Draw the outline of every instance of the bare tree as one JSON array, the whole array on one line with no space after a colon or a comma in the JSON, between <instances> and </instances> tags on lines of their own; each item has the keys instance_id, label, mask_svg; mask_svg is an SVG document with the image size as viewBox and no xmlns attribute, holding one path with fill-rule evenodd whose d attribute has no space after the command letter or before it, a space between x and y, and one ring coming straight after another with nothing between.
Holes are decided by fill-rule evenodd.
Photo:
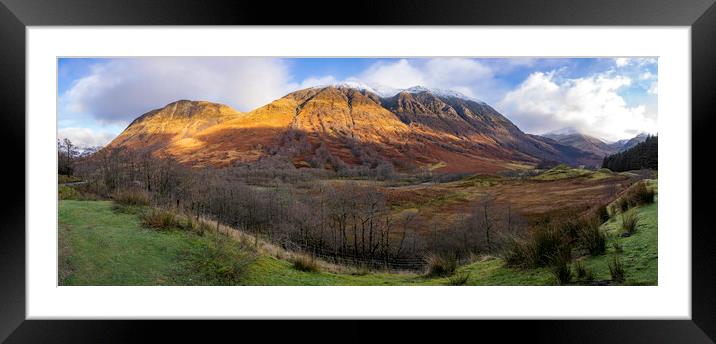
<instances>
[{"instance_id":1,"label":"bare tree","mask_svg":"<svg viewBox=\"0 0 716 344\"><path fill-rule=\"evenodd\" d=\"M490 216L490 212L495 202L495 198L492 193L487 192L480 202L482 210L483 226L485 233L485 242L487 245L487 250L492 252L492 240L491 236L492 228L492 217Z\"/></svg>"},{"instance_id":2,"label":"bare tree","mask_svg":"<svg viewBox=\"0 0 716 344\"><path fill-rule=\"evenodd\" d=\"M398 243L398 247L395 256L400 257L406 237L411 225L416 219L418 215L418 210L405 210L401 215L401 220L402 234L400 239Z\"/></svg>"}]
</instances>

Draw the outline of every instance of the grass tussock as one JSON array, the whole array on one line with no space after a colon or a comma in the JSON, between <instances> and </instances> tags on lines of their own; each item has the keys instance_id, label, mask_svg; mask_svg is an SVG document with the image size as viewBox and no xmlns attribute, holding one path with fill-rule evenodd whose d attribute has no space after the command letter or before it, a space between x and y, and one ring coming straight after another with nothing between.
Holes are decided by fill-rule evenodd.
<instances>
[{"instance_id":1,"label":"grass tussock","mask_svg":"<svg viewBox=\"0 0 716 344\"><path fill-rule=\"evenodd\" d=\"M585 219L581 223L579 234L579 240L584 249L589 252L590 255L597 256L606 253L606 244L607 240L606 235L600 228L601 222L600 216L596 215Z\"/></svg>"},{"instance_id":2,"label":"grass tussock","mask_svg":"<svg viewBox=\"0 0 716 344\"><path fill-rule=\"evenodd\" d=\"M623 248L621 244L619 243L618 239L614 238L612 242L612 246L615 252L617 253L621 253L623 252Z\"/></svg>"},{"instance_id":3,"label":"grass tussock","mask_svg":"<svg viewBox=\"0 0 716 344\"><path fill-rule=\"evenodd\" d=\"M576 277L580 279L584 279L586 277L587 273L587 271L581 261L576 261L574 265L574 269Z\"/></svg>"},{"instance_id":4,"label":"grass tussock","mask_svg":"<svg viewBox=\"0 0 716 344\"><path fill-rule=\"evenodd\" d=\"M555 279L557 285L567 285L572 279L572 274L570 266L567 264L559 264L551 267L550 271Z\"/></svg>"},{"instance_id":5,"label":"grass tussock","mask_svg":"<svg viewBox=\"0 0 716 344\"><path fill-rule=\"evenodd\" d=\"M593 268L586 267L582 261L578 260L573 264L574 277L578 280L589 282L594 281L594 272Z\"/></svg>"},{"instance_id":6,"label":"grass tussock","mask_svg":"<svg viewBox=\"0 0 716 344\"><path fill-rule=\"evenodd\" d=\"M182 228L182 224L179 219L177 215L170 211L158 208L152 208L152 209L144 213L140 217L142 226L148 228L156 230L167 230L175 228L176 229Z\"/></svg>"},{"instance_id":7,"label":"grass tussock","mask_svg":"<svg viewBox=\"0 0 716 344\"><path fill-rule=\"evenodd\" d=\"M640 219L638 215L634 212L628 213L621 213L621 227L623 231L629 235L633 235L638 229L640 225Z\"/></svg>"},{"instance_id":8,"label":"grass tussock","mask_svg":"<svg viewBox=\"0 0 716 344\"><path fill-rule=\"evenodd\" d=\"M507 237L504 246L505 250L504 255L504 259L507 265L513 267L518 267L527 268L532 266L536 266L538 259L538 255L534 245L530 238L523 238Z\"/></svg>"},{"instance_id":9,"label":"grass tussock","mask_svg":"<svg viewBox=\"0 0 716 344\"><path fill-rule=\"evenodd\" d=\"M614 257L614 258L609 264L609 269L611 277L613 282L619 283L623 283L626 280L625 275L625 271L623 266L621 262L618 257Z\"/></svg>"},{"instance_id":10,"label":"grass tussock","mask_svg":"<svg viewBox=\"0 0 716 344\"><path fill-rule=\"evenodd\" d=\"M148 210L145 208L139 208L131 206L126 206L116 205L112 208L116 211L134 214L139 214L142 227L162 231L173 229L184 230L203 236L207 233L212 233L216 231L214 224L199 219L195 219L191 216L182 214L178 214L170 210L159 208L152 208ZM126 210L128 209L133 211L120 211L118 208Z\"/></svg>"},{"instance_id":11,"label":"grass tussock","mask_svg":"<svg viewBox=\"0 0 716 344\"><path fill-rule=\"evenodd\" d=\"M571 282L573 276L572 271L570 266L571 258L571 249L566 246L561 246L558 250L551 258L550 265L551 263L550 271L555 279L558 285L565 285Z\"/></svg>"},{"instance_id":12,"label":"grass tussock","mask_svg":"<svg viewBox=\"0 0 716 344\"><path fill-rule=\"evenodd\" d=\"M595 208L592 215L598 219L600 224L605 222L609 220L610 218L606 203Z\"/></svg>"},{"instance_id":13,"label":"grass tussock","mask_svg":"<svg viewBox=\"0 0 716 344\"><path fill-rule=\"evenodd\" d=\"M113 193L111 197L113 201L117 204L125 206L134 206L139 207L144 206L148 206L150 202L149 197L146 192L140 190L128 189L120 190Z\"/></svg>"},{"instance_id":14,"label":"grass tussock","mask_svg":"<svg viewBox=\"0 0 716 344\"><path fill-rule=\"evenodd\" d=\"M525 268L533 268L547 266L552 262L554 256L564 247L569 245L569 239L566 233L567 228L560 225L545 225L535 229L532 233L525 238L516 238L508 239L506 243L506 249L504 257L506 262L509 266Z\"/></svg>"},{"instance_id":15,"label":"grass tussock","mask_svg":"<svg viewBox=\"0 0 716 344\"><path fill-rule=\"evenodd\" d=\"M245 276L247 267L256 260L256 256L249 246L243 245L221 235L216 234L212 234L205 244L191 251L188 255L186 262L188 274L193 276L188 278L204 282L200 284L211 285L236 285L241 284L243 276Z\"/></svg>"},{"instance_id":16,"label":"grass tussock","mask_svg":"<svg viewBox=\"0 0 716 344\"><path fill-rule=\"evenodd\" d=\"M364 265L359 265L361 266L354 267L350 270L350 274L354 276L364 276L369 274L370 272L370 270L368 266Z\"/></svg>"},{"instance_id":17,"label":"grass tussock","mask_svg":"<svg viewBox=\"0 0 716 344\"><path fill-rule=\"evenodd\" d=\"M464 272L457 274L448 278L447 285L454 286L459 286L466 285L468 281L470 276L469 272Z\"/></svg>"},{"instance_id":18,"label":"grass tussock","mask_svg":"<svg viewBox=\"0 0 716 344\"><path fill-rule=\"evenodd\" d=\"M655 196L655 192L653 188L647 187L646 181L641 181L636 183L626 190L622 196L614 202L613 209L623 213L634 207L639 206L646 205L654 203Z\"/></svg>"},{"instance_id":19,"label":"grass tussock","mask_svg":"<svg viewBox=\"0 0 716 344\"><path fill-rule=\"evenodd\" d=\"M630 190L628 194L634 206L642 205L646 205L654 203L655 191L651 188L647 187L646 182L643 181L638 183L632 188Z\"/></svg>"},{"instance_id":20,"label":"grass tussock","mask_svg":"<svg viewBox=\"0 0 716 344\"><path fill-rule=\"evenodd\" d=\"M293 260L293 268L299 271L316 273L320 271L320 267L314 258L312 257L301 255L297 255Z\"/></svg>"},{"instance_id":21,"label":"grass tussock","mask_svg":"<svg viewBox=\"0 0 716 344\"><path fill-rule=\"evenodd\" d=\"M508 266L529 269L541 267L548 267L559 285L567 284L572 280L573 274L571 266L572 252L587 252L594 257L606 253L607 239L606 234L600 229L601 221L597 213L591 213L590 215L572 219L567 217L554 219L536 226L529 235L521 238L508 237L505 243L505 249L503 257ZM584 273L576 271L579 277L583 277Z\"/></svg>"},{"instance_id":22,"label":"grass tussock","mask_svg":"<svg viewBox=\"0 0 716 344\"><path fill-rule=\"evenodd\" d=\"M458 266L457 261L454 257L449 257L444 255L436 254L429 254L425 257L426 267L426 275L429 276L445 277L453 275Z\"/></svg>"},{"instance_id":23,"label":"grass tussock","mask_svg":"<svg viewBox=\"0 0 716 344\"><path fill-rule=\"evenodd\" d=\"M194 232L200 235L204 235L212 230L212 225L204 221L195 220L190 216L185 216L184 220L178 220L180 228Z\"/></svg>"}]
</instances>

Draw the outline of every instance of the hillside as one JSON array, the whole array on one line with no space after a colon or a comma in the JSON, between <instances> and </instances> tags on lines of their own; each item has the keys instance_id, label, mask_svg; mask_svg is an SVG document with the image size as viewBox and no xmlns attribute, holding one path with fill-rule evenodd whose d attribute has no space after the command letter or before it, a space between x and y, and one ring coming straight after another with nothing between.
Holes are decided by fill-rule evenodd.
<instances>
[{"instance_id":1,"label":"hillside","mask_svg":"<svg viewBox=\"0 0 716 344\"><path fill-rule=\"evenodd\" d=\"M610 155L629 149L644 141L649 135L642 133L632 138L609 143L571 128L566 128L561 130L541 135L541 136L555 141L561 144L569 146L602 157Z\"/></svg>"},{"instance_id":2,"label":"hillside","mask_svg":"<svg viewBox=\"0 0 716 344\"><path fill-rule=\"evenodd\" d=\"M658 169L658 138L655 136L649 136L642 142L627 150L605 157L603 161L602 167L615 171L624 171L644 169Z\"/></svg>"},{"instance_id":3,"label":"hillside","mask_svg":"<svg viewBox=\"0 0 716 344\"><path fill-rule=\"evenodd\" d=\"M489 105L452 93L419 88L404 90L390 97L382 97L366 89L340 85L309 88L291 93L266 105L246 113L241 113L223 105L204 102L179 101L140 116L107 147L111 149L123 147L131 150L172 158L184 164L195 166L225 166L238 162L251 162L276 154L289 156L297 167L312 166L339 169L349 166L364 166L372 168L388 162L399 169L437 166L440 171L462 171L492 173L512 168L516 164L535 164L544 160L556 161L574 165L597 165L601 156L550 140L526 134Z\"/></svg>"},{"instance_id":4,"label":"hillside","mask_svg":"<svg viewBox=\"0 0 716 344\"><path fill-rule=\"evenodd\" d=\"M588 135L577 133L571 134L546 134L542 136L555 140L560 143L577 148L583 151L589 152L599 156L606 156L617 152L620 148L608 144L594 137Z\"/></svg>"},{"instance_id":5,"label":"hillside","mask_svg":"<svg viewBox=\"0 0 716 344\"><path fill-rule=\"evenodd\" d=\"M158 149L165 148L171 144L187 145L186 140L194 136L199 132L207 128L231 119L238 117L241 113L225 105L201 101L180 100L169 104L162 108L151 111L138 117L116 138L107 147L145 148Z\"/></svg>"},{"instance_id":6,"label":"hillside","mask_svg":"<svg viewBox=\"0 0 716 344\"><path fill-rule=\"evenodd\" d=\"M547 268L525 270L506 267L502 258L484 257L462 266L450 277L430 277L414 272L369 272L346 267L340 268L323 263L317 272L299 271L292 266L291 253L271 247L255 249L250 245L218 235L199 235L178 229L167 231L155 231L141 227L138 215L113 211L111 201L74 201L62 200L59 204L59 285L310 285L450 285L464 278L464 285L554 285L554 279ZM633 209L642 219L642 227L631 237L619 237L618 217L613 217L601 226L608 233L609 243L606 255L584 257L579 260L585 268L593 271L595 281L607 284L610 278L609 263L613 257L621 257L626 273L626 284L653 285L657 283L657 203ZM576 284L592 283L577 279ZM228 270L241 273L227 275Z\"/></svg>"},{"instance_id":7,"label":"hillside","mask_svg":"<svg viewBox=\"0 0 716 344\"><path fill-rule=\"evenodd\" d=\"M617 152L622 151L629 149L646 140L650 135L645 133L641 133L630 139L626 139L617 141L609 145L613 147Z\"/></svg>"}]
</instances>

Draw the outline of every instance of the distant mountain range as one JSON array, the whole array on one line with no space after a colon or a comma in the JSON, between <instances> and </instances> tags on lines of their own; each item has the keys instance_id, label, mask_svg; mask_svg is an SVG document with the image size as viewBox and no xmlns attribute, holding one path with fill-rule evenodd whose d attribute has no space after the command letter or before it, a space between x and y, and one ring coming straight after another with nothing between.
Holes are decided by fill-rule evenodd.
<instances>
[{"instance_id":1,"label":"distant mountain range","mask_svg":"<svg viewBox=\"0 0 716 344\"><path fill-rule=\"evenodd\" d=\"M599 139L579 132L572 128L567 128L541 135L556 141L562 144L568 145L584 151L589 152L602 157L614 154L628 149L647 139L648 134L642 133L630 139L625 139L610 143L605 142Z\"/></svg>"},{"instance_id":2,"label":"distant mountain range","mask_svg":"<svg viewBox=\"0 0 716 344\"><path fill-rule=\"evenodd\" d=\"M401 90L376 90L360 84L338 84L299 90L249 112L239 112L227 106L203 101L180 100L139 116L116 138L105 149L125 148L132 151L171 158L188 165L222 167L238 162L252 162L276 155L288 157L296 167L309 166L338 169L359 164L371 168L387 162L399 169L428 168L449 172L462 171L490 173L513 168L518 165L534 165L544 161L555 161L572 165L600 166L603 156L635 144L630 141L609 144L579 133L538 136L524 133L507 118L487 104L456 92L417 87Z\"/></svg>"}]
</instances>

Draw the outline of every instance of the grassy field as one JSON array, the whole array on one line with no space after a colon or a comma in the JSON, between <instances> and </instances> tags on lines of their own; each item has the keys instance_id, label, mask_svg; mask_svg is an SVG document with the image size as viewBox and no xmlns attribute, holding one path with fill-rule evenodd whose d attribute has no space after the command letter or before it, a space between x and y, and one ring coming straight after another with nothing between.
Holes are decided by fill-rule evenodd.
<instances>
[{"instance_id":1,"label":"grassy field","mask_svg":"<svg viewBox=\"0 0 716 344\"><path fill-rule=\"evenodd\" d=\"M112 203L107 201L78 201L62 200L59 207L59 285L204 285L231 284L231 279L223 278L227 269L233 269L235 263L252 262L247 251L238 243L214 234L200 235L187 231L173 230L161 232L143 228L136 214L118 213L112 210ZM217 246L227 246L223 256L217 256Z\"/></svg>"},{"instance_id":2,"label":"grassy field","mask_svg":"<svg viewBox=\"0 0 716 344\"><path fill-rule=\"evenodd\" d=\"M433 278L414 273L399 273L356 271L336 273L326 271L306 272L295 269L290 261L257 252L245 244L214 233L200 235L194 232L181 230L158 231L142 228L138 214L116 212L109 201L89 201L61 200L59 206L59 285L449 285L454 277ZM615 256L619 257L626 271L626 285L655 285L657 281L657 203L630 210L637 213L641 220L639 231L629 237L617 236L621 232L619 216L613 217L601 227L610 235L606 255L595 257L588 256L580 259L585 268L592 271L595 281L607 284L610 279L609 264ZM460 267L453 276L466 277L465 285L552 285L556 282L547 268L521 270L506 267L502 259L493 257L483 257L477 261ZM573 284L590 284L585 281L575 280Z\"/></svg>"},{"instance_id":3,"label":"grassy field","mask_svg":"<svg viewBox=\"0 0 716 344\"><path fill-rule=\"evenodd\" d=\"M546 181L566 179L588 176L595 172L589 170L583 169L572 168L565 165L559 165L542 173L532 178L532 179Z\"/></svg>"},{"instance_id":4,"label":"grassy field","mask_svg":"<svg viewBox=\"0 0 716 344\"><path fill-rule=\"evenodd\" d=\"M639 179L638 175L627 175L623 173L617 173L604 169L594 171L563 166L559 166L532 177L517 178L489 175L471 175L454 181L438 183L426 183L382 188L392 209L396 214L408 209L418 209L420 214L416 231L423 232L430 230L429 225L433 219L441 219L456 220L462 215L471 213L476 205L487 195L493 196L496 204L503 208L508 205L516 212L528 219L535 219L554 212L571 212L580 213L586 211L619 193Z\"/></svg>"},{"instance_id":5,"label":"grassy field","mask_svg":"<svg viewBox=\"0 0 716 344\"><path fill-rule=\"evenodd\" d=\"M658 195L657 180L647 180L647 186L656 191L654 204L631 209L627 213L634 213L640 218L640 226L636 233L629 237L619 237L623 231L621 227L621 215L617 214L611 217L602 227L610 239L607 255L590 259L592 264L599 268L598 272L605 271L604 267L607 267L604 276L608 276L608 265L610 256L619 256L625 267L627 284L642 285L657 285L658 275ZM616 252L614 245L615 240L621 248L621 252Z\"/></svg>"},{"instance_id":6,"label":"grassy field","mask_svg":"<svg viewBox=\"0 0 716 344\"><path fill-rule=\"evenodd\" d=\"M596 279L605 280L610 278L608 265L613 257L618 256L626 271L626 284L635 285L657 285L658 260L657 225L657 203L631 210L627 212L636 212L641 220L641 225L637 233L629 237L618 237L622 230L620 224L619 216L610 219L603 227L609 235L607 255L587 258L588 265L594 269ZM618 252L614 247L613 242L618 242L622 252Z\"/></svg>"},{"instance_id":7,"label":"grassy field","mask_svg":"<svg viewBox=\"0 0 716 344\"><path fill-rule=\"evenodd\" d=\"M584 177L590 180L601 180L620 176L629 177L634 177L638 175L631 173L617 173L605 168L599 169L595 171L581 168L574 168L564 165L558 165L558 166L543 172L531 178L532 180L547 181L551 181L576 178Z\"/></svg>"}]
</instances>

